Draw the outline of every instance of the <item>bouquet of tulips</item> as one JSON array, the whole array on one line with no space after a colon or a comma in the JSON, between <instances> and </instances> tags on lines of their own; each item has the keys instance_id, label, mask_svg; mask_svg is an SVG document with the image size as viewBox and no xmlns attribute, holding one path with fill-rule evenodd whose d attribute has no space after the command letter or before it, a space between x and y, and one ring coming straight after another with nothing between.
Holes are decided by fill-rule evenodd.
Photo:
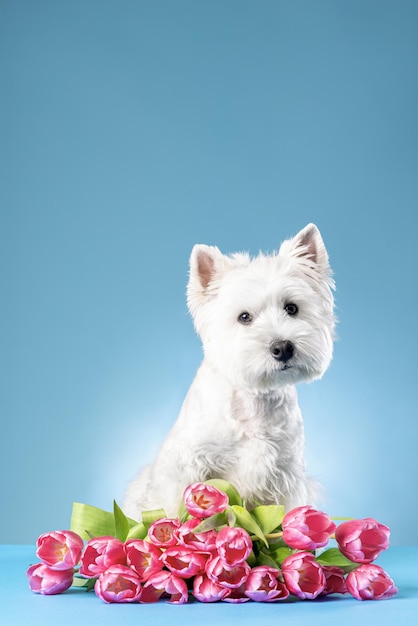
<instances>
[{"instance_id":1,"label":"bouquet of tulips","mask_svg":"<svg viewBox=\"0 0 418 626\"><path fill-rule=\"evenodd\" d=\"M145 512L140 523L126 517L115 502L113 513L78 503L74 503L70 530L45 533L38 538L36 553L41 562L31 566L27 572L30 587L35 593L58 594L73 586L94 591L105 603L128 602L150 603L168 596L170 603L181 604L192 598L202 602L222 601L236 603L251 601L269 602L284 601L289 597L310 600L333 593L350 594L359 600L389 598L397 592L394 582L384 570L373 562L389 545L389 528L371 518L344 521L338 527L328 515L309 506L302 506L285 513L281 505L262 505L248 510L235 488L225 481L216 479L190 485L185 491L177 518L167 518L163 510ZM327 547L331 539L335 539L335 547Z\"/></svg>"}]
</instances>

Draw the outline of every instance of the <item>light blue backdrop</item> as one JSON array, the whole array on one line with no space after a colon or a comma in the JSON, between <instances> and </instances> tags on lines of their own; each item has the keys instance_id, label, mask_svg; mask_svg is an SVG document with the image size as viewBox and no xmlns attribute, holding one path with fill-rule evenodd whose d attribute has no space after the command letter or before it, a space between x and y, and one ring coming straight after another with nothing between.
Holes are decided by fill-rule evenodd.
<instances>
[{"instance_id":1,"label":"light blue backdrop","mask_svg":"<svg viewBox=\"0 0 418 626\"><path fill-rule=\"evenodd\" d=\"M305 416L309 470L322 481L327 493L323 508L333 515L372 516L391 526L393 544L416 544L418 453L416 382L417 335L418 47L418 3L413 0L259 0L161 0L157 2L136 0L4 0L0 5L1 366L1 542L33 542L40 532L67 527L74 499L110 509L138 468L153 456L175 417L201 358L201 348L187 313L184 296L190 250L195 242L215 244L225 251L271 249L311 221L318 223L327 245L336 278L339 332L333 364L322 381L300 387L300 400Z\"/></svg>"}]
</instances>

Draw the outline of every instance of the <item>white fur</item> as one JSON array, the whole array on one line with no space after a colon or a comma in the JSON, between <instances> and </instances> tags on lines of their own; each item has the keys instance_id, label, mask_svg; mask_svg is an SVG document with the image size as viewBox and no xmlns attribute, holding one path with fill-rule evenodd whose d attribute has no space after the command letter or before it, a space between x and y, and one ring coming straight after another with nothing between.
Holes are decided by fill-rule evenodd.
<instances>
[{"instance_id":1,"label":"white fur","mask_svg":"<svg viewBox=\"0 0 418 626\"><path fill-rule=\"evenodd\" d=\"M188 292L188 306L203 344L204 358L186 397L179 416L154 463L142 470L128 488L123 507L128 516L139 519L143 510L163 507L169 516L175 516L185 487L191 483L216 477L223 478L234 484L247 503L283 503L287 509L304 504L315 504L315 483L305 474L303 424L294 384L320 378L331 361L334 335L333 286L327 253L317 227L311 223L292 239L284 242L277 254L268 256L261 254L252 260L247 254L223 255L216 247L196 245L191 253ZM276 340L293 342L294 352L286 364L273 358L269 347ZM237 320L242 312L251 313L252 322L244 325ZM289 315L284 306L292 302L298 306L297 315Z\"/></svg>"}]
</instances>

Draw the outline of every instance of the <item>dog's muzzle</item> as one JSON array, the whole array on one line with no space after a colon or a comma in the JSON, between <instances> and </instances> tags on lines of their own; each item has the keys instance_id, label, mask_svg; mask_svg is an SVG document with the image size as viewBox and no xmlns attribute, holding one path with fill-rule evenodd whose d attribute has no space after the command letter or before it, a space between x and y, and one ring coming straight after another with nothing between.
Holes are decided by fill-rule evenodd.
<instances>
[{"instance_id":1,"label":"dog's muzzle","mask_svg":"<svg viewBox=\"0 0 418 626\"><path fill-rule=\"evenodd\" d=\"M286 363L293 357L294 353L294 344L290 341L281 341L278 340L273 342L270 346L270 352L274 359L282 363Z\"/></svg>"}]
</instances>

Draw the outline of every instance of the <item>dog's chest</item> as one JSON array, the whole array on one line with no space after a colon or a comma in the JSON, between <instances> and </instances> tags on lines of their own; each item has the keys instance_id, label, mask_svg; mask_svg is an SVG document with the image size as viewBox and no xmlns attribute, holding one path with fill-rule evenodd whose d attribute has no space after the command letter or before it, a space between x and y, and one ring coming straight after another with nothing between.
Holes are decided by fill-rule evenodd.
<instances>
[{"instance_id":1,"label":"dog's chest","mask_svg":"<svg viewBox=\"0 0 418 626\"><path fill-rule=\"evenodd\" d=\"M268 501L273 490L283 491L283 480L289 470L302 462L301 457L303 449L303 426L295 394L277 399L235 397L232 405L231 418L230 447L228 453L228 462L223 476L238 487L244 498L251 500Z\"/></svg>"},{"instance_id":2,"label":"dog's chest","mask_svg":"<svg viewBox=\"0 0 418 626\"><path fill-rule=\"evenodd\" d=\"M303 437L303 430L299 410L294 398L283 395L278 398L260 397L255 397L240 393L235 393L232 399L229 424L230 428L231 454L234 463L241 471L245 467L256 464L273 463L281 458L287 458L295 446L295 442Z\"/></svg>"},{"instance_id":3,"label":"dog's chest","mask_svg":"<svg viewBox=\"0 0 418 626\"><path fill-rule=\"evenodd\" d=\"M295 393L284 392L277 396L254 396L248 393L237 391L232 394L230 409L230 419L234 429L241 434L242 439L270 441L276 441L284 436L292 429L299 420L300 414Z\"/></svg>"}]
</instances>

